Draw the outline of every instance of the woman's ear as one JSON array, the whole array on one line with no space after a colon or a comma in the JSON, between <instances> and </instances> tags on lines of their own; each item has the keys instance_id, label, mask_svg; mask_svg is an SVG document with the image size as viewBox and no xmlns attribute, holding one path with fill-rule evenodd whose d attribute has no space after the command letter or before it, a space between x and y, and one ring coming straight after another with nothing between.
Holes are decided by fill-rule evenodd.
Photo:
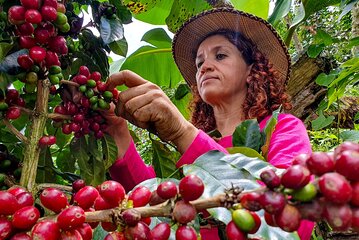
<instances>
[{"instance_id":1,"label":"woman's ear","mask_svg":"<svg viewBox=\"0 0 359 240\"><path fill-rule=\"evenodd\" d=\"M252 64L248 66L246 74L247 74L247 76L246 80L247 84L249 84L251 79L251 75L253 64L252 62Z\"/></svg>"}]
</instances>

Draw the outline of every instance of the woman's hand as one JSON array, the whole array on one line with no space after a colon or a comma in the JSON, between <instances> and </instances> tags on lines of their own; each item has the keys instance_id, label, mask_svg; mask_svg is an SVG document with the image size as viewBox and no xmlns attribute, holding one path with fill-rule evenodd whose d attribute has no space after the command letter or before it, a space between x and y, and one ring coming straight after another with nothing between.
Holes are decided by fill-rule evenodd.
<instances>
[{"instance_id":1,"label":"woman's hand","mask_svg":"<svg viewBox=\"0 0 359 240\"><path fill-rule=\"evenodd\" d=\"M197 134L198 130L182 116L176 107L161 89L156 85L144 79L131 71L125 70L111 75L108 81L110 90L116 86L124 84L128 89L120 93L118 105L117 107L119 115L139 127L155 131L162 140L167 141L172 141L182 153L186 149L193 140Z\"/></svg>"}]
</instances>

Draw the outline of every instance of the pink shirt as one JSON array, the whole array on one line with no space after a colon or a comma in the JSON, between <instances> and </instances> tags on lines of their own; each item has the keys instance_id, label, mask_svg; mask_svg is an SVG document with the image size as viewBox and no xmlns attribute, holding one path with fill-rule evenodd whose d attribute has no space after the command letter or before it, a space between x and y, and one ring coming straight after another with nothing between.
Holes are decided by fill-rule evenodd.
<instances>
[{"instance_id":1,"label":"pink shirt","mask_svg":"<svg viewBox=\"0 0 359 240\"><path fill-rule=\"evenodd\" d=\"M286 168L290 166L293 157L301 153L311 153L311 147L306 129L301 120L289 114L279 114L277 124L275 130L272 135L270 142L267 159L274 166L278 168ZM138 153L133 142L130 145L123 158L117 160L110 168L110 174L113 179L121 183L127 191L131 190L137 184L147 179L155 177L155 173L153 167L145 165ZM223 152L227 152L225 148L232 147L232 136L225 136L218 143L201 130L194 140L176 164L177 168L185 164L190 164L194 162L196 158L211 150L218 150ZM310 239L314 223L304 219L298 231L301 240L308 240ZM207 240L218 240L217 228L201 230L202 239ZM260 129L263 129L269 117L260 122Z\"/></svg>"}]
</instances>

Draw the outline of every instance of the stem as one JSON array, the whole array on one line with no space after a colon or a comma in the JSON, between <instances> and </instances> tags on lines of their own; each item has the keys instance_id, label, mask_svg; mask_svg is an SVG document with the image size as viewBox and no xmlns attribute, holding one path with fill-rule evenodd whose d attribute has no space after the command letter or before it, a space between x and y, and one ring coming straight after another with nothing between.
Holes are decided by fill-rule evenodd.
<instances>
[{"instance_id":1,"label":"stem","mask_svg":"<svg viewBox=\"0 0 359 240\"><path fill-rule=\"evenodd\" d=\"M69 192L72 192L72 187L58 184L44 183L42 184L38 184L37 187L37 191L43 190L47 188L57 188L57 189Z\"/></svg>"},{"instance_id":2,"label":"stem","mask_svg":"<svg viewBox=\"0 0 359 240\"><path fill-rule=\"evenodd\" d=\"M28 144L25 145L24 154L23 167L20 181L20 185L25 187L28 191L33 192L35 184L37 172L37 168L40 154L40 148L38 144L39 140L43 135L44 130L46 125L48 106L49 92L50 81L47 79L43 80L39 80L37 84L37 99L33 113L30 117L30 121L32 121L30 128L30 134Z\"/></svg>"},{"instance_id":3,"label":"stem","mask_svg":"<svg viewBox=\"0 0 359 240\"><path fill-rule=\"evenodd\" d=\"M70 115L66 115L55 113L50 113L46 116L50 119L65 120L70 120L72 117Z\"/></svg>"},{"instance_id":4,"label":"stem","mask_svg":"<svg viewBox=\"0 0 359 240\"><path fill-rule=\"evenodd\" d=\"M19 131L6 119L3 119L3 121L6 127L23 143L26 144L28 143L28 139Z\"/></svg>"}]
</instances>

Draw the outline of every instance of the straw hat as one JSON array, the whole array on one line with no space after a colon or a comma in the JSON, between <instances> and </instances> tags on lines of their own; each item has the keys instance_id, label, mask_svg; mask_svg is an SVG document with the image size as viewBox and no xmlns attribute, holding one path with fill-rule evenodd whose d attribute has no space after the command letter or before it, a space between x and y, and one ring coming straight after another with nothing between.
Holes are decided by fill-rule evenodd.
<instances>
[{"instance_id":1,"label":"straw hat","mask_svg":"<svg viewBox=\"0 0 359 240\"><path fill-rule=\"evenodd\" d=\"M252 41L257 47L269 60L273 65L274 68L278 71L280 76L287 82L290 71L290 57L286 47L279 35L271 25L266 21L256 16L230 8L217 8L200 13L186 21L174 36L172 47L172 51L174 59L178 67L184 78L189 85L196 84L195 76L197 71L193 57L193 53L196 52L201 40L210 33L220 29L227 29L239 32Z\"/></svg>"}]
</instances>

